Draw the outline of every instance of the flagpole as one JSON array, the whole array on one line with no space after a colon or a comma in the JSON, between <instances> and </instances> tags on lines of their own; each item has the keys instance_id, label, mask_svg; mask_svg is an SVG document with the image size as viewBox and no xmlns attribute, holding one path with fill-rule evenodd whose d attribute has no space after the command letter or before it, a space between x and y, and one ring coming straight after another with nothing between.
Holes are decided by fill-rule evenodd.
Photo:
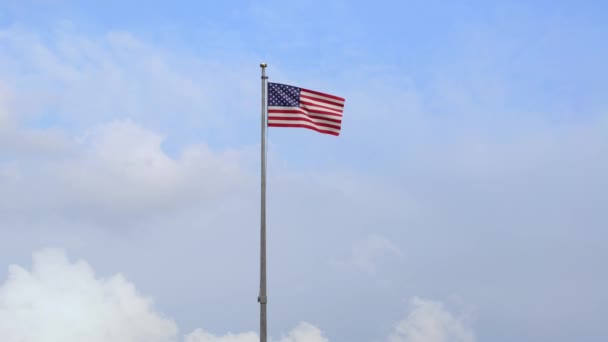
<instances>
[{"instance_id":1,"label":"flagpole","mask_svg":"<svg viewBox=\"0 0 608 342\"><path fill-rule=\"evenodd\" d=\"M262 97L261 132L261 204L260 227L260 285L258 301L260 304L260 342L267 342L267 308L266 279L266 115L266 89L267 77L265 73L267 65L266 63L261 63Z\"/></svg>"}]
</instances>

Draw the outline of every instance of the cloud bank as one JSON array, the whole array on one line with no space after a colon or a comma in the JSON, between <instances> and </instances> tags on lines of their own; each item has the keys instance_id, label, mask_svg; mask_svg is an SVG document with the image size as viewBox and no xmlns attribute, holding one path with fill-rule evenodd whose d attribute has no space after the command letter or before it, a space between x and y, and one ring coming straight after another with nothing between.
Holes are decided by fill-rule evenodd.
<instances>
[{"instance_id":1,"label":"cloud bank","mask_svg":"<svg viewBox=\"0 0 608 342\"><path fill-rule=\"evenodd\" d=\"M118 274L105 278L99 277L88 263L82 260L70 261L63 250L56 249L45 249L34 253L31 270L15 265L10 265L8 278L0 288L0 335L5 342L103 342L107 341L122 342L174 342L179 340L177 324L156 310L153 300L144 296L123 275ZM474 333L463 321L445 310L441 303L413 298L414 308L407 318L396 325L393 334L388 338L388 342L475 342ZM235 333L215 335L202 329L198 329L182 337L184 342L255 342L260 339L255 332ZM294 329L277 339L269 339L274 342L329 342L320 329L308 322L300 322Z\"/></svg>"}]
</instances>

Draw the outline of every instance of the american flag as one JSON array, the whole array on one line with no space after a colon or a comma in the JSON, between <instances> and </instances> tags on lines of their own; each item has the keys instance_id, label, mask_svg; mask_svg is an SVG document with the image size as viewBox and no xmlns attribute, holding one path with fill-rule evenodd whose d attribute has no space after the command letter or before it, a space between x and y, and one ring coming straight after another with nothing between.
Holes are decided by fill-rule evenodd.
<instances>
[{"instance_id":1,"label":"american flag","mask_svg":"<svg viewBox=\"0 0 608 342\"><path fill-rule=\"evenodd\" d=\"M340 132L342 119L342 115L345 99L340 97L293 86L268 82L268 127L298 127L310 129L322 133L338 136Z\"/></svg>"}]
</instances>

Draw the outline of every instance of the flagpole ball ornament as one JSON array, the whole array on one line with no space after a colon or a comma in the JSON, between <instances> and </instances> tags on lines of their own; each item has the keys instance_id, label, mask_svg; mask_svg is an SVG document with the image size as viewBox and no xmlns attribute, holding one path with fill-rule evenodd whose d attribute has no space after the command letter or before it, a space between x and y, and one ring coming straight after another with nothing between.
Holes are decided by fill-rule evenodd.
<instances>
[{"instance_id":1,"label":"flagpole ball ornament","mask_svg":"<svg viewBox=\"0 0 608 342\"><path fill-rule=\"evenodd\" d=\"M260 67L264 68L268 66L267 65L266 63L260 63Z\"/></svg>"}]
</instances>

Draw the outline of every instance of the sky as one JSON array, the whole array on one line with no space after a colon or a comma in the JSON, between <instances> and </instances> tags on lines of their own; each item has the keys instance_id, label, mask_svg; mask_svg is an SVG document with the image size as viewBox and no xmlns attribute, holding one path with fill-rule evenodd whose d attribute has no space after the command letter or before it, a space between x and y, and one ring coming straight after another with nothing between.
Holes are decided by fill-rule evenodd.
<instances>
[{"instance_id":1,"label":"sky","mask_svg":"<svg viewBox=\"0 0 608 342\"><path fill-rule=\"evenodd\" d=\"M269 80L333 94L346 98L340 137L294 128L270 128L268 134L268 325L271 342L352 342L607 341L608 253L608 85L606 2L359 1L101 2L2 0L0 6L0 337L1 341L244 342L258 341L260 122L261 96L259 63L266 62Z\"/></svg>"}]
</instances>

